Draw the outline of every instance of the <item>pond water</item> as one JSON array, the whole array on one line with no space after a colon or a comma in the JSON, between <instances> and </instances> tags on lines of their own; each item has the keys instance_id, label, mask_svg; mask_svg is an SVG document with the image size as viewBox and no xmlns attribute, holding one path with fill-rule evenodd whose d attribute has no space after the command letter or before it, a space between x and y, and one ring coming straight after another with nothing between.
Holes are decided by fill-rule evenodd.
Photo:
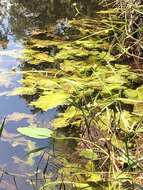
<instances>
[{"instance_id":1,"label":"pond water","mask_svg":"<svg viewBox=\"0 0 143 190\"><path fill-rule=\"evenodd\" d=\"M76 11L72 5L74 1L48 0L29 0L31 1L23 0L0 0L0 115L1 123L5 117L6 118L5 127L0 142L0 171L2 176L0 186L0 190L30 190L35 188L26 180L35 174L34 173L37 169L37 165L42 156L41 152L34 156L26 157L25 154L37 147L49 146L48 149L50 152L53 148L53 140L35 140L21 136L17 131L17 127L23 127L29 124L36 124L43 127L50 127L50 122L57 114L57 108L46 112L39 112L28 105L26 100L20 96L10 96L11 90L21 85L17 82L23 77L22 71L20 67L21 63L19 57L22 56L24 47L23 40L27 38L31 30L38 28L44 28L47 24L54 23L58 19L65 17L72 18L76 15ZM82 13L90 16L94 16L95 0L82 0L78 2L78 6ZM57 148L70 152L70 148L64 147L66 145L59 145L57 142ZM41 170L45 165L46 161L43 158L43 162L41 165ZM53 166L52 171L56 170Z\"/></svg>"}]
</instances>

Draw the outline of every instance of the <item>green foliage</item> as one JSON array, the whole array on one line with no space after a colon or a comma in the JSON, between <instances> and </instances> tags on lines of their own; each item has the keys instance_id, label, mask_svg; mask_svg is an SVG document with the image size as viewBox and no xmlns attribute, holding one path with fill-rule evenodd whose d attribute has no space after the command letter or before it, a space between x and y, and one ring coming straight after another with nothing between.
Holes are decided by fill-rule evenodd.
<instances>
[{"instance_id":1,"label":"green foliage","mask_svg":"<svg viewBox=\"0 0 143 190\"><path fill-rule=\"evenodd\" d=\"M91 189L99 188L99 183L105 180L106 184L100 189L122 189L123 179L128 178L128 174L124 173L124 169L128 172L137 168L142 168L141 163L136 163L139 159L136 160L135 147L135 141L134 136L140 137L142 133L142 88L140 74L136 73L127 65L118 63L118 59L121 55L114 55L110 50L109 37L110 33L113 29L103 28L102 20L95 33L72 42L70 41L63 41L63 39L41 40L32 37L26 45L24 57L23 68L27 68L30 64L31 72L23 73L23 78L20 82L22 87L14 90L13 95L26 95L29 105L44 111L55 108L60 108L57 117L51 121L53 128L57 132L66 127L69 132L72 128L80 130L78 137L73 136L67 137L59 137L60 140L73 140L77 141L78 155L81 162L75 169L73 163L69 166L66 162L59 170L59 174L65 177L62 181L60 177L54 182L49 179L41 189L48 188L55 188L63 183L68 187L80 189ZM53 132L48 129L28 127L17 129L21 134L35 138L47 138L52 136ZM80 30L82 34L89 23L83 20L83 26ZM104 10L104 14L112 14L112 9L108 12ZM82 160L84 160L84 170L82 166ZM76 175L79 181L72 177ZM91 184L96 185L95 188ZM135 87L136 83L138 87Z\"/></svg>"}]
</instances>

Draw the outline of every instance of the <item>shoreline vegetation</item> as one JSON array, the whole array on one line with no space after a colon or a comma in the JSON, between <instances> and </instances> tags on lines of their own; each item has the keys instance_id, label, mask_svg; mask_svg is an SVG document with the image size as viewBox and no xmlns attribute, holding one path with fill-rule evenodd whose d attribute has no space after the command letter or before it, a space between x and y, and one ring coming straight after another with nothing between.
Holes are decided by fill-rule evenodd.
<instances>
[{"instance_id":1,"label":"shoreline vegetation","mask_svg":"<svg viewBox=\"0 0 143 190\"><path fill-rule=\"evenodd\" d=\"M21 58L21 72L23 72L23 77L19 82L22 86L15 89L7 95L13 96L18 95L25 99L32 110L44 112L53 109L57 109L58 113L57 117L51 121L51 128L45 128L36 126L32 123L26 127L19 127L18 132L23 135L37 139L41 139L51 138L55 144L61 143L73 147L68 155L63 149L61 152L55 151L51 152L47 152L47 164L42 172L42 180L44 184L39 188L34 182L34 188L40 190L74 190L78 189L93 190L139 190L143 189L143 94L143 49L143 4L140 0L116 1L103 0L100 6L104 7L97 11L95 17L81 17L70 20L65 19L59 19L54 25L41 30L39 29L31 32L30 36L24 42L25 47L24 54ZM39 147L28 153L28 155L46 151L46 147ZM47 169L54 161L56 166L56 172L52 173ZM81 15L75 3L76 14Z\"/></svg>"}]
</instances>

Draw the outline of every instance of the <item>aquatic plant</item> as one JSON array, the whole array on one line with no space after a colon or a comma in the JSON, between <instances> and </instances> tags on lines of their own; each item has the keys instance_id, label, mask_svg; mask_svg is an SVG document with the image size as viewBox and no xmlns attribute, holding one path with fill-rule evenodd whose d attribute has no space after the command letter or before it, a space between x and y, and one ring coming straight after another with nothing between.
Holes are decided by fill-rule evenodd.
<instances>
[{"instance_id":1,"label":"aquatic plant","mask_svg":"<svg viewBox=\"0 0 143 190\"><path fill-rule=\"evenodd\" d=\"M47 138L52 137L55 142L59 140L69 141L72 140L76 141L76 150L67 158L63 158L63 163L58 171L58 178L54 181L49 177L40 189L42 190L46 188L55 189L56 187L60 189L106 189L110 190L119 189L126 189L126 186L131 189L140 189L142 184L138 180L142 171L142 148L139 147L139 142L142 142L142 87L141 73L135 72L127 63L121 63L119 52L116 55L111 48L110 43L111 32L115 32L115 28L110 28L108 24L102 25L103 19L97 26L97 32L92 24L97 22L86 19L70 23L75 27L81 26L80 33L75 41L69 40L64 41L64 39L54 36L53 40L45 40L37 39L35 34L25 44L26 48L25 53L22 59L22 69L28 70L23 74L23 79L20 81L21 87L14 90L10 95L19 95L26 99L32 109L37 108L43 111L55 108L60 110L58 116L51 122L53 127L54 133L51 130L42 128L19 128L18 131L22 134L35 138ZM57 132L63 128L70 130L72 128L79 131L78 135L64 136ZM102 14L109 14L109 11L103 11ZM71 160L76 157L78 160ZM55 52L51 54L53 48Z\"/></svg>"}]
</instances>

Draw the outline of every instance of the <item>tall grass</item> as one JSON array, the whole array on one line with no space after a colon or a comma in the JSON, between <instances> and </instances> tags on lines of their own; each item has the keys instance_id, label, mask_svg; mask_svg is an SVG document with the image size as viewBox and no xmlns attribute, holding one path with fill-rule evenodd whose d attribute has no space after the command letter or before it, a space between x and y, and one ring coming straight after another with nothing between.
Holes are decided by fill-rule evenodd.
<instances>
[{"instance_id":1,"label":"tall grass","mask_svg":"<svg viewBox=\"0 0 143 190\"><path fill-rule=\"evenodd\" d=\"M130 63L141 64L139 63L143 61L142 55L143 57L142 47L143 49L143 41L142 43L143 37L142 33L143 27L142 28L143 22L143 2L140 0L126 0L128 1L122 0L114 0L110 1L106 0L103 0L104 4L104 7L107 11L107 17L108 17L110 21L109 25L113 30L114 35L113 42L114 47L116 46L118 50L120 50L121 55L119 56L123 56L127 58L132 62ZM120 24L115 24L115 20L116 22L117 20L122 23ZM107 10L109 10L112 9L112 12Z\"/></svg>"}]
</instances>

